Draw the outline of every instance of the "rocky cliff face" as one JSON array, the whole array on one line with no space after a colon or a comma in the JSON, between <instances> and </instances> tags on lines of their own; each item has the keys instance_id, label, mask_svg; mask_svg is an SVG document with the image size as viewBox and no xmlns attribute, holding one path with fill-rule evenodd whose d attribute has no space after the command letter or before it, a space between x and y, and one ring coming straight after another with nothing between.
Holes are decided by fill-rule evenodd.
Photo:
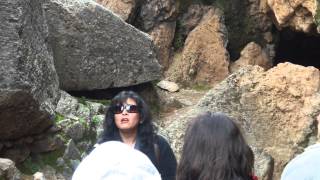
<instances>
[{"instance_id":1,"label":"rocky cliff face","mask_svg":"<svg viewBox=\"0 0 320 180\"><path fill-rule=\"evenodd\" d=\"M229 68L229 55L226 49L226 43L227 35L226 28L224 25L224 20L222 15L220 11L216 9L210 9L206 15L205 15L200 23L188 36L186 40L184 48L182 54L182 58L177 60L176 64L168 71L168 79L185 84L191 85L192 84L208 84L213 85L225 78L229 73L228 66Z\"/></svg>"}]
</instances>

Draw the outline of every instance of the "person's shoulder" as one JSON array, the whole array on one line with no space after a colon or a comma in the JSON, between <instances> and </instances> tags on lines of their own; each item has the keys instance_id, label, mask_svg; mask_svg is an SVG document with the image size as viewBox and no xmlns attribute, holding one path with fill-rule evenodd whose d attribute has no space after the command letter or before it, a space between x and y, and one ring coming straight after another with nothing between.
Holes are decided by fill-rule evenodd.
<instances>
[{"instance_id":1,"label":"person's shoulder","mask_svg":"<svg viewBox=\"0 0 320 180\"><path fill-rule=\"evenodd\" d=\"M76 169L72 177L72 180L85 180L90 179L103 180L126 179L135 179L138 177L142 180L161 180L160 174L156 168L145 154L139 151L134 149L123 143L118 141L109 141L101 144L92 151L79 165Z\"/></svg>"},{"instance_id":2,"label":"person's shoulder","mask_svg":"<svg viewBox=\"0 0 320 180\"><path fill-rule=\"evenodd\" d=\"M164 136L160 134L158 134L156 135L157 143L160 144L168 144L168 139Z\"/></svg>"},{"instance_id":3,"label":"person's shoulder","mask_svg":"<svg viewBox=\"0 0 320 180\"><path fill-rule=\"evenodd\" d=\"M161 135L158 134L156 137L157 138L156 143L159 147L160 148L160 152L162 152L167 151L171 149L171 147L168 140L165 136Z\"/></svg>"},{"instance_id":4,"label":"person's shoulder","mask_svg":"<svg viewBox=\"0 0 320 180\"><path fill-rule=\"evenodd\" d=\"M281 180L289 180L293 178L297 178L302 177L300 178L312 177L318 174L318 168L320 165L320 160L319 162L320 156L320 144L316 144L310 146L306 148L304 152L298 155L289 162L284 169L282 173Z\"/></svg>"},{"instance_id":5,"label":"person's shoulder","mask_svg":"<svg viewBox=\"0 0 320 180\"><path fill-rule=\"evenodd\" d=\"M304 152L295 157L292 161L292 163L303 162L307 161L317 163L320 165L320 161L318 161L318 158L320 158L320 143L319 143L307 147Z\"/></svg>"}]
</instances>

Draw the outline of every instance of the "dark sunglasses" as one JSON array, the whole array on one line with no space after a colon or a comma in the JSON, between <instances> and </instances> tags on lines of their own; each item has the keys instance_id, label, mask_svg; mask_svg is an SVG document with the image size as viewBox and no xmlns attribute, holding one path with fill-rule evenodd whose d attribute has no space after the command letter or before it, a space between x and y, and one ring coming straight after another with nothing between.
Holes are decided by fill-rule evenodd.
<instances>
[{"instance_id":1,"label":"dark sunglasses","mask_svg":"<svg viewBox=\"0 0 320 180\"><path fill-rule=\"evenodd\" d=\"M121 105L116 105L113 109L114 114L120 114L125 110L129 113L138 113L138 106L136 105L125 104Z\"/></svg>"}]
</instances>

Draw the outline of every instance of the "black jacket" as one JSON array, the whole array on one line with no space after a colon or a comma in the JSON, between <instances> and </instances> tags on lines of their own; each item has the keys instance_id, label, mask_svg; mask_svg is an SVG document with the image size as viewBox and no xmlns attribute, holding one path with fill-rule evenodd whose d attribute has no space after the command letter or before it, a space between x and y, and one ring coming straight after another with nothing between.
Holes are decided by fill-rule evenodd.
<instances>
[{"instance_id":1,"label":"black jacket","mask_svg":"<svg viewBox=\"0 0 320 180\"><path fill-rule=\"evenodd\" d=\"M157 157L155 148L155 144L147 146L142 144L138 135L136 142L134 148L144 153L150 159L157 169L161 175L162 180L175 180L176 173L177 163L175 156L169 144L164 137L160 136L161 135L156 135L154 142L155 143L156 143L158 147L159 157ZM121 141L122 143L122 140L119 134L115 134L114 140ZM100 141L101 144L104 141Z\"/></svg>"},{"instance_id":2,"label":"black jacket","mask_svg":"<svg viewBox=\"0 0 320 180\"><path fill-rule=\"evenodd\" d=\"M155 166L161 175L161 179L164 180L175 180L176 174L177 165L177 161L169 144L166 139L159 135L156 135L155 140L155 142L159 148L158 153L159 151L159 157L157 157L155 148L154 144L151 146L146 146L141 143L139 136L137 137L136 142L134 148L142 152L146 155L148 156L151 161ZM114 140L121 141L123 141L122 140L119 134L116 134L116 136Z\"/></svg>"},{"instance_id":3,"label":"black jacket","mask_svg":"<svg viewBox=\"0 0 320 180\"><path fill-rule=\"evenodd\" d=\"M156 137L155 144L156 142L159 148L158 152L159 152L158 158L156 154L155 146L145 147L141 146L139 142L139 138L137 138L137 141L135 145L135 149L139 150L147 155L152 162L156 167L161 175L162 180L175 180L176 170L177 166L177 162L174 154L169 144L162 136L158 135Z\"/></svg>"}]
</instances>

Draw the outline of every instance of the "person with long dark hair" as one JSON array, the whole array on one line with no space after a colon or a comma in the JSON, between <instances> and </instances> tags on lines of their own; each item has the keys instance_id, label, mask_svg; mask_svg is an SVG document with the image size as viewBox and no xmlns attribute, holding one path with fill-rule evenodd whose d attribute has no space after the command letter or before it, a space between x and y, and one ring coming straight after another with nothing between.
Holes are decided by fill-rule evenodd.
<instances>
[{"instance_id":1,"label":"person with long dark hair","mask_svg":"<svg viewBox=\"0 0 320 180\"><path fill-rule=\"evenodd\" d=\"M152 122L151 114L149 108L143 99L136 93L132 91L122 91L113 98L109 107L107 110L104 122L104 129L100 143L111 141L120 141L142 152L149 157L149 158L156 167L161 175L162 180L175 180L175 176L177 163L173 152L167 141L161 136L156 134L156 129Z\"/></svg>"},{"instance_id":2,"label":"person with long dark hair","mask_svg":"<svg viewBox=\"0 0 320 180\"><path fill-rule=\"evenodd\" d=\"M177 180L247 180L258 179L253 175L254 161L254 156L252 150L248 145L236 124L227 116L221 113L215 113L207 112L194 118L189 125L186 132L181 158L177 170Z\"/></svg>"}]
</instances>

